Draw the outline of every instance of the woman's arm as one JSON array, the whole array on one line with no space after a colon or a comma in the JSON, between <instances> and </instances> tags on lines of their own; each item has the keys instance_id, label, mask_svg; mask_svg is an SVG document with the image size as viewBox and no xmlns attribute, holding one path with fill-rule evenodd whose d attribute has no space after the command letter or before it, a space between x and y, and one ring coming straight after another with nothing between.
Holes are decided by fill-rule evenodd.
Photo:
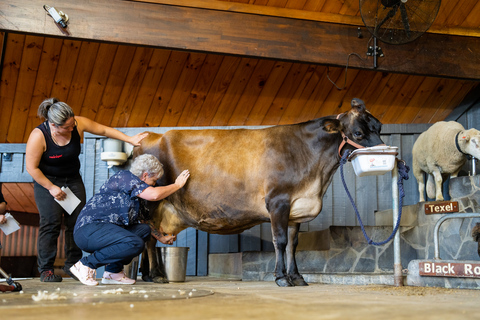
<instances>
[{"instance_id":1,"label":"woman's arm","mask_svg":"<svg viewBox=\"0 0 480 320\"><path fill-rule=\"evenodd\" d=\"M175 183L166 186L150 187L146 188L137 196L141 198L150 201L158 201L167 197L183 187L188 179L190 175L189 170L184 170L176 179Z\"/></svg>"},{"instance_id":2,"label":"woman's arm","mask_svg":"<svg viewBox=\"0 0 480 320\"><path fill-rule=\"evenodd\" d=\"M77 123L77 129L81 135L86 131L90 133L103 136L114 139L120 140L131 144L135 146L139 146L141 141L149 134L147 133L140 133L133 136L129 136L115 129L101 124L82 116L75 116Z\"/></svg>"},{"instance_id":3,"label":"woman's arm","mask_svg":"<svg viewBox=\"0 0 480 320\"><path fill-rule=\"evenodd\" d=\"M3 215L6 211L6 202L1 202L0 205L0 215Z\"/></svg>"},{"instance_id":4,"label":"woman's arm","mask_svg":"<svg viewBox=\"0 0 480 320\"><path fill-rule=\"evenodd\" d=\"M46 146L44 137L41 131L36 127L31 133L27 142L26 149L26 167L27 171L32 177L35 181L49 191L52 196L57 200L61 200L65 199L66 195L61 189L61 188L53 184L43 173L39 168L40 161L44 151L46 150Z\"/></svg>"}]
</instances>

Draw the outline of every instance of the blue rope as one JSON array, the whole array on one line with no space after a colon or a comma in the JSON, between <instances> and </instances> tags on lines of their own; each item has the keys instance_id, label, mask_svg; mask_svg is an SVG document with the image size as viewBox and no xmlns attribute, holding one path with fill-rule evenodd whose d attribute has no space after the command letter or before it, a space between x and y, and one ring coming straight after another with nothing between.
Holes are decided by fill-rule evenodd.
<instances>
[{"instance_id":1,"label":"blue rope","mask_svg":"<svg viewBox=\"0 0 480 320\"><path fill-rule=\"evenodd\" d=\"M375 242L369 238L366 232L362 221L357 208L351 195L350 194L345 182L343 170L343 166L347 161L350 152L348 149L343 155L340 161L340 170L342 182L346 191L348 197L353 207L360 224L363 233L365 238L369 244L378 245L382 245L387 243L392 240L398 229L400 225L402 211L403 201L405 194L403 186L403 180L408 180L409 176L408 175L410 168L406 165L404 161L398 161L397 165L399 176L397 183L399 190L400 197L399 202L399 214L394 229L392 233L385 241L379 242Z\"/></svg>"}]
</instances>

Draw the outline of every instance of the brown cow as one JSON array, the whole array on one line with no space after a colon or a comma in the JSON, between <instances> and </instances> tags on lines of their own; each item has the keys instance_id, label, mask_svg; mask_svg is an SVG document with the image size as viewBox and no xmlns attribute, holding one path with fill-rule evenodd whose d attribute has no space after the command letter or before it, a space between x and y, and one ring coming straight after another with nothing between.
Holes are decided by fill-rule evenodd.
<instances>
[{"instance_id":1,"label":"brown cow","mask_svg":"<svg viewBox=\"0 0 480 320\"><path fill-rule=\"evenodd\" d=\"M169 234L176 234L189 227L211 233L224 234L239 233L263 222L271 222L272 233L276 256L275 276L278 286L296 286L307 285L297 268L295 257L300 223L312 221L322 210L322 199L339 165L340 151L383 144L380 137L381 123L367 111L362 100L352 99L351 110L337 116L329 116L298 124L275 126L262 129L206 130L171 130L162 135L152 133L142 141L142 146L134 149L134 155L148 153L157 156L164 166L165 174L160 183L172 183L182 170L189 169L191 176L185 187L168 197L154 214L162 231Z\"/></svg>"}]
</instances>

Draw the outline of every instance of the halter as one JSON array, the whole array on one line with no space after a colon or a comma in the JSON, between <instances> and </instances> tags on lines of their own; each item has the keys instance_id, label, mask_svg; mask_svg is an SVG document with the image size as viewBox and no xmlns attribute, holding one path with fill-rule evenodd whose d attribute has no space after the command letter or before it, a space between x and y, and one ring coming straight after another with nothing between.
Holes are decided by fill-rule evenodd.
<instances>
[{"instance_id":1,"label":"halter","mask_svg":"<svg viewBox=\"0 0 480 320\"><path fill-rule=\"evenodd\" d=\"M338 152L339 156L342 157L341 152L342 148L346 145L344 144L349 144L354 147L358 149L365 148L365 147L359 144L354 142L346 136L344 132L342 131L340 131L340 132L342 136L342 141L339 147ZM338 120L344 113L340 114L338 114L336 118Z\"/></svg>"}]
</instances>

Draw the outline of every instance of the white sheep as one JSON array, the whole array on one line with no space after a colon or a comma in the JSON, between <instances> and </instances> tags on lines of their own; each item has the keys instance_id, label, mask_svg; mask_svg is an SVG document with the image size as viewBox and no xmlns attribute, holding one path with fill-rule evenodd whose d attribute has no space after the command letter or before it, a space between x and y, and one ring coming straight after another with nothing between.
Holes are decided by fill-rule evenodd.
<instances>
[{"instance_id":1,"label":"white sheep","mask_svg":"<svg viewBox=\"0 0 480 320\"><path fill-rule=\"evenodd\" d=\"M412 152L413 158L413 173L417 180L421 202L425 201L424 194L425 185L424 180L424 172L428 174L427 185L427 194L429 198L437 200L444 200L442 193L442 187L443 179L449 176L456 177L467 159L468 154L480 160L480 131L473 129L466 130L460 123L453 121L446 122L440 121L431 126L428 130L422 133L415 142Z\"/></svg>"}]
</instances>

